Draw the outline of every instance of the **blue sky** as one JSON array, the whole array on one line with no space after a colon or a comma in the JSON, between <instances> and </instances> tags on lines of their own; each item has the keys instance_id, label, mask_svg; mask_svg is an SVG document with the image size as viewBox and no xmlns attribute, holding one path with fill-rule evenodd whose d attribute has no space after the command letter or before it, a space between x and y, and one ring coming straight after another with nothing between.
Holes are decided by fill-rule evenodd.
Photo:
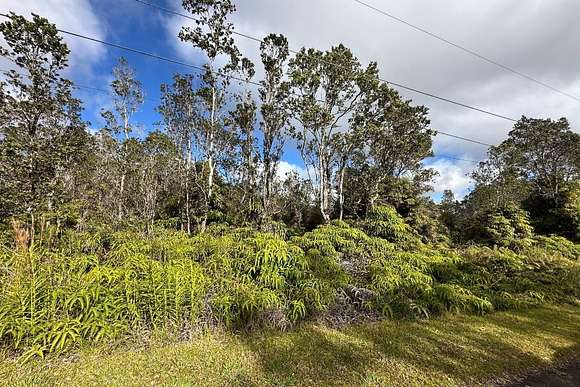
<instances>
[{"instance_id":1,"label":"blue sky","mask_svg":"<svg viewBox=\"0 0 580 387\"><path fill-rule=\"evenodd\" d=\"M286 34L293 48L308 46L324 49L341 42L350 47L363 63L376 60L384 78L512 117L528 116L557 118L567 115L575 128L580 119L578 103L475 58L361 7L351 0L237 0L238 12L232 17L237 31L258 37L274 32ZM520 0L490 0L483 3L478 0L442 0L435 2L428 0L368 0L374 5L575 95L580 95L580 74L577 67L580 57L577 43L580 39L580 25L577 21L580 5L577 0L529 1L526 8L522 9ZM3 0L0 6L2 12L13 11L26 15L33 12L46 16L60 28L196 64L203 63L203 56L179 42L175 35L187 20L162 13L131 0ZM71 67L66 75L80 84L105 89L112 78L111 71L121 54L129 60L144 88L147 99L135 118L146 133L160 118L155 110L160 84L170 82L173 72L191 72L190 69L66 36L71 50ZM511 128L511 123L402 90L404 97L429 107L432 128L493 144L501 142ZM426 161L441 174L434 182L436 198L446 188L453 189L460 196L468 191L470 182L466 175L475 167L473 163L440 158ZM439 135L434 140L435 153L473 160L485 158L486 147ZM109 106L109 95L83 90L78 93L85 103L85 116L95 130L103 125L99 111ZM301 162L291 143L285 151L283 169L301 168ZM239 38L237 43L243 53L259 63L257 43ZM180 0L148 0L181 12Z\"/></svg>"},{"instance_id":2,"label":"blue sky","mask_svg":"<svg viewBox=\"0 0 580 387\"><path fill-rule=\"evenodd\" d=\"M176 49L174 45L179 44L177 37L168 30L166 14L130 1L103 0L91 2L96 17L100 20L106 20L104 37L99 39L125 46L135 48L168 58L172 58L199 66L204 63L205 57L196 50L184 48ZM145 96L144 103L133 118L133 122L139 129L132 135L142 137L148 132L160 127L161 116L156 110L160 96L160 84L171 83L174 74L198 73L194 69L119 49L106 47L106 51L93 63L89 74L77 73L73 70L69 77L78 85L107 89L112 79L112 70L120 57L125 57L136 72L136 76L142 84ZM99 130L104 124L101 114L101 109L110 107L110 95L80 88L76 93L85 103L84 118L89 122L93 131ZM281 173L294 169L304 173L300 156L290 138L284 150L284 161L281 167ZM158 4L179 10L174 2L160 2ZM87 44L100 45L97 43L87 42ZM76 31L63 27L64 30ZM72 37L66 39L78 39Z\"/></svg>"},{"instance_id":3,"label":"blue sky","mask_svg":"<svg viewBox=\"0 0 580 387\"><path fill-rule=\"evenodd\" d=\"M156 12L150 12L137 4L124 1L103 0L91 2L98 19L107 21L106 36L104 40L148 51L165 57L175 57L176 53L172 46L168 44L168 38L163 21ZM159 114L155 111L160 95L160 84L165 83L170 83L174 73L188 73L187 68L129 52L113 48L106 48L106 54L100 57L92 66L92 80L89 85L106 89L112 78L112 70L120 56L124 56L135 70L137 77L142 83L146 99L139 112L135 115L134 120L143 126L145 130L151 130L160 119ZM88 106L84 116L91 122L93 128L99 128L103 125L98 104L94 106ZM80 91L79 95L86 101L90 99L92 92ZM74 80L80 84L85 84L82 78L73 76ZM100 102L109 98L106 94L99 97ZM99 44L88 42L87 44Z\"/></svg>"}]
</instances>

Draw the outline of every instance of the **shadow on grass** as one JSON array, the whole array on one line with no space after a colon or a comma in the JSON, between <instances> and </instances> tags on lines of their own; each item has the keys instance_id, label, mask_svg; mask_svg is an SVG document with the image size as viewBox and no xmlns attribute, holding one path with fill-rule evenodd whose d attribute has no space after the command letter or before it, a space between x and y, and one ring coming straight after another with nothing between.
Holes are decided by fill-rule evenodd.
<instances>
[{"instance_id":1,"label":"shadow on grass","mask_svg":"<svg viewBox=\"0 0 580 387\"><path fill-rule=\"evenodd\" d=\"M521 377L516 378L508 382L500 385L503 387L534 387L547 386L574 387L580 385L580 345L578 344L556 354L557 363L557 368L553 368L545 370L536 370Z\"/></svg>"},{"instance_id":2,"label":"shadow on grass","mask_svg":"<svg viewBox=\"0 0 580 387\"><path fill-rule=\"evenodd\" d=\"M580 315L577 308L552 307L516 313L498 313L484 317L464 316L451 316L422 323L388 321L351 327L341 330L335 330L309 325L289 333L272 333L250 336L243 341L257 356L268 379L273 385L348 385L394 383L406 385L411 384L438 384L477 383L504 375L516 375L524 373L533 368L548 368L557 357L569 356L577 347L580 340Z\"/></svg>"}]
</instances>

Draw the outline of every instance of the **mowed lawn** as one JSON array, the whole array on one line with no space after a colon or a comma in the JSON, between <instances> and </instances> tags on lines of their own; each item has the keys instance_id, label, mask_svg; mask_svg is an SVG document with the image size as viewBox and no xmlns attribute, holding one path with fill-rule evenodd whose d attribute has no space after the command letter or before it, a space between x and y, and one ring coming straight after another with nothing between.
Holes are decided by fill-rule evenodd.
<instances>
[{"instance_id":1,"label":"mowed lawn","mask_svg":"<svg viewBox=\"0 0 580 387\"><path fill-rule=\"evenodd\" d=\"M0 368L0 383L8 385L106 385L129 386L158 385L190 386L207 385L345 385L426 385L491 384L533 371L548 368L580 356L580 307L566 306L552 306L528 311L495 313L483 317L459 315L450 315L424 322L390 321L363 324L341 329L332 329L311 323L289 332L242 333L238 334L216 332L201 334L186 342L170 342L160 339L151 339L144 343L126 343L82 349L75 353L21 364L4 354Z\"/></svg>"}]
</instances>

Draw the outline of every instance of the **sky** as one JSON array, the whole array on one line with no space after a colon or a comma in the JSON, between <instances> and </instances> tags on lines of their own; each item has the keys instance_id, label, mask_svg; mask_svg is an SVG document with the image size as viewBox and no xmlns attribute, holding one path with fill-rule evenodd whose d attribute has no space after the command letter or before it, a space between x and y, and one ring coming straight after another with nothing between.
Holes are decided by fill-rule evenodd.
<instances>
[{"instance_id":1,"label":"sky","mask_svg":"<svg viewBox=\"0 0 580 387\"><path fill-rule=\"evenodd\" d=\"M540 118L568 118L577 133L580 122L580 102L477 58L359 4L353 0L234 0L238 10L232 17L237 32L261 38L271 32L285 34L293 50L306 46L325 50L342 42L349 47L364 65L377 60L382 78L516 119L523 115ZM364 0L369 4L565 92L580 98L580 22L580 0L437 0ZM62 29L195 64L203 64L204 55L178 40L177 33L189 20L166 14L132 0L1 0L0 7L2 14L11 11L27 16L32 12L45 16ZM188 68L125 52L64 35L71 50L70 66L65 75L81 85L105 89L112 79L111 70L121 54L129 60L144 88L147 99L135 118L141 135L154 128L161 117L155 112L161 83L169 83L173 74L191 72ZM432 129L499 145L514 123L405 90L398 90L405 98L429 107ZM477 164L435 156L424 163L439 172L432 196L437 199L444 189L452 189L459 198L468 193L471 183L468 174ZM433 141L435 154L476 161L485 159L486 147L438 134ZM85 116L94 130L102 127L101 109L110 107L110 97L105 93L79 89L78 95L85 103ZM298 170L303 173L304 168L294 147L289 142L280 171ZM236 42L242 53L259 64L258 43L236 36ZM147 0L181 12L180 0Z\"/></svg>"}]
</instances>

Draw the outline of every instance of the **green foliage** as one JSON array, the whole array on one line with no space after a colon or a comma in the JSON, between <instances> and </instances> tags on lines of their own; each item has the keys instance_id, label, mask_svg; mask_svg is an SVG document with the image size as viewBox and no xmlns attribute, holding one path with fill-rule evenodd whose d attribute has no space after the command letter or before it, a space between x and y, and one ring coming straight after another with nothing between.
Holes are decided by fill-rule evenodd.
<instances>
[{"instance_id":1,"label":"green foliage","mask_svg":"<svg viewBox=\"0 0 580 387\"><path fill-rule=\"evenodd\" d=\"M491 212L486 217L484 226L485 234L491 243L504 247L513 246L517 243L521 244L523 240L531 238L533 233L533 229L529 222L528 217L526 212L514 205L509 205Z\"/></svg>"},{"instance_id":2,"label":"green foliage","mask_svg":"<svg viewBox=\"0 0 580 387\"><path fill-rule=\"evenodd\" d=\"M565 238L553 236L554 237L537 236L534 240L533 248L534 247L539 250L537 256L544 255L560 255L564 258L574 261L580 260L580 245L572 242Z\"/></svg>"},{"instance_id":3,"label":"green foliage","mask_svg":"<svg viewBox=\"0 0 580 387\"><path fill-rule=\"evenodd\" d=\"M379 207L363 225L371 235L342 221L334 221L299 236L289 238L283 226L275 233L260 232L251 227L241 228L214 224L205 232L192 237L186 233L153 228L148 235L129 231L113 232L104 227L83 233L67 230L47 244L42 240L30 249L13 250L4 246L0 252L0 344L20 354L23 361L50 353L59 353L86 343L116 339L137 332L162 331L181 335L196 325L223 325L234 329L266 325L283 329L317 314L326 314L340 306L345 294L350 294L347 301L357 313L377 312L392 318L425 318L446 312L483 314L497 309L514 309L554 302L578 303L580 296L580 246L560 237L538 237L516 246L517 250L475 246L459 251L422 244L412 230L391 207Z\"/></svg>"},{"instance_id":4,"label":"green foliage","mask_svg":"<svg viewBox=\"0 0 580 387\"><path fill-rule=\"evenodd\" d=\"M547 302L564 302L577 303L579 298L580 268L576 257L570 260L565 256L570 248L569 242L563 243L556 238L542 238L533 240L531 245L518 249L518 254L505 248L491 249L487 247L471 247L463 252L464 258L458 267L462 274L458 281L471 289L474 293L491 301L496 309L512 309L537 305ZM542 247L551 244L551 248Z\"/></svg>"},{"instance_id":5,"label":"green foliage","mask_svg":"<svg viewBox=\"0 0 580 387\"><path fill-rule=\"evenodd\" d=\"M162 329L179 332L195 323L220 323L233 327L266 324L284 328L292 323L324 310L335 303L338 291L352 284L367 287L373 296L362 307L377 310L390 317L426 318L444 312L486 313L494 309L510 309L536 305L546 302L578 302L580 273L577 257L578 246L562 238L539 238L516 254L512 250L472 247L458 254L450 250L434 250L424 246L414 252L397 250L396 245L381 238L372 237L346 223L336 221L288 241L269 233L262 233L250 228L213 227L207 232L191 238L184 233L159 230L147 237L130 232L64 233L57 247L20 252L2 250L1 261L6 270L1 272L2 297L0 303L0 342L21 353L22 359L63 351L83 343L117 338L135 331Z\"/></svg>"},{"instance_id":6,"label":"green foliage","mask_svg":"<svg viewBox=\"0 0 580 387\"><path fill-rule=\"evenodd\" d=\"M148 237L131 232L101 233L94 234L66 232L57 247L18 252L3 249L0 259L3 270L0 275L2 295L0 299L0 341L15 350L27 349L29 355L63 351L80 343L116 338L134 331L165 329L176 331L196 323L220 323L238 328L274 316L280 321L261 321L277 325L298 320L317 310L321 310L334 299L335 281L341 270L331 256L313 251L304 252L296 243L290 243L273 234L261 233L251 229L221 229L215 236L207 232L190 239L185 233L160 230Z\"/></svg>"},{"instance_id":7,"label":"green foliage","mask_svg":"<svg viewBox=\"0 0 580 387\"><path fill-rule=\"evenodd\" d=\"M418 236L414 231L397 212L393 207L387 206L375 206L369 213L363 224L363 228L369 235L385 239L396 244L403 249L407 249L416 247L420 244L420 240Z\"/></svg>"},{"instance_id":8,"label":"green foliage","mask_svg":"<svg viewBox=\"0 0 580 387\"><path fill-rule=\"evenodd\" d=\"M34 239L34 224L41 213L53 211L61 206L62 202L68 199L65 193L67 181L63 176L71 174L75 167L84 161L90 140L81 116L82 102L73 96L73 83L60 76L67 66L69 49L58 32L57 27L46 19L34 14L30 21L11 12L7 17L7 21L0 23L0 34L4 43L0 49L0 57L18 69L3 73L0 90L0 218L17 217L28 223L30 239Z\"/></svg>"},{"instance_id":9,"label":"green foliage","mask_svg":"<svg viewBox=\"0 0 580 387\"><path fill-rule=\"evenodd\" d=\"M465 213L467 229L473 226L473 215L482 213L513 202L523 207L530 215L531 222L538 233L548 235L556 233L574 238L578 235L578 182L580 178L580 164L579 160L580 135L572 130L566 117L555 120L530 118L523 116L514 125L507 138L500 145L490 148L487 160L481 163L472 175L475 181L474 190L465 201ZM504 232L508 226L501 226Z\"/></svg>"},{"instance_id":10,"label":"green foliage","mask_svg":"<svg viewBox=\"0 0 580 387\"><path fill-rule=\"evenodd\" d=\"M469 289L453 282L462 274L456 266L461 262L461 258L447 252L432 250L424 250L419 252L395 252L373 262L370 267L371 277L371 287L377 296L375 300L376 306L385 314L392 317L404 317L427 318L431 315L446 312L465 312L482 314L493 310L493 305L487 300L474 295Z\"/></svg>"},{"instance_id":11,"label":"green foliage","mask_svg":"<svg viewBox=\"0 0 580 387\"><path fill-rule=\"evenodd\" d=\"M571 184L565 189L563 194L564 198L564 202L563 211L565 215L569 218L573 227L574 233L574 237L578 240L580 240L580 181L576 181Z\"/></svg>"}]
</instances>

